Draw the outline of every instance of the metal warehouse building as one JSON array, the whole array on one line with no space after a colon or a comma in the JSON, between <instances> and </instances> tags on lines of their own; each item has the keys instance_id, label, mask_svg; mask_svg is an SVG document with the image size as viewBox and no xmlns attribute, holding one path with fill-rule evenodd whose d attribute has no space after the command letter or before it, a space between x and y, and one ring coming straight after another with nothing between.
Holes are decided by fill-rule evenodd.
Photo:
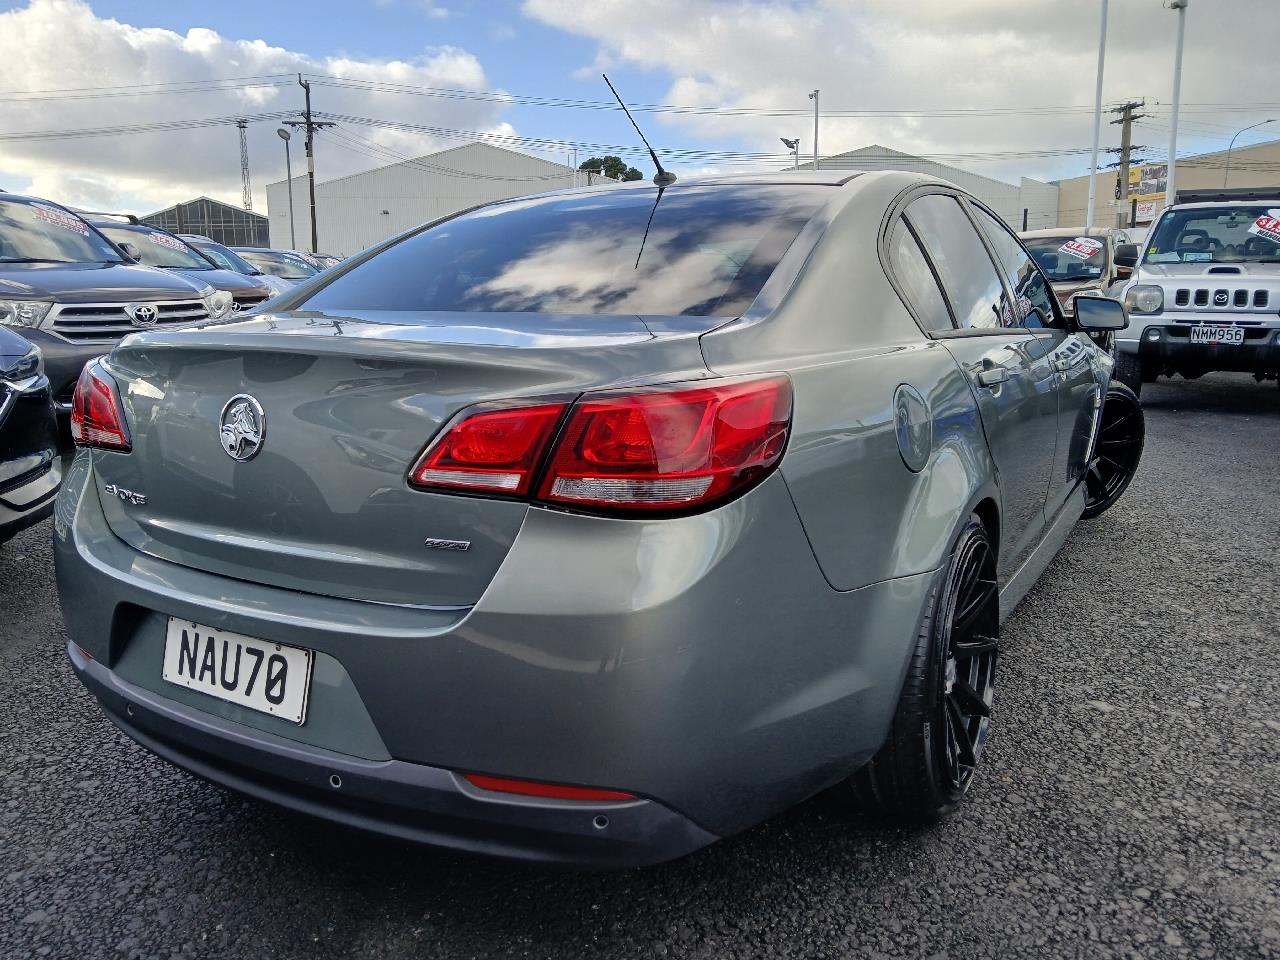
<instances>
[{"instance_id":1,"label":"metal warehouse building","mask_svg":"<svg viewBox=\"0 0 1280 960\"><path fill-rule=\"evenodd\" d=\"M820 159L820 169L835 170L900 170L914 172L943 179L968 191L986 204L1015 230L1044 228L1058 226L1058 186L1023 177L1016 185L878 145L872 145L857 150ZM811 162L799 164L799 169L813 169Z\"/></svg>"},{"instance_id":2,"label":"metal warehouse building","mask_svg":"<svg viewBox=\"0 0 1280 960\"><path fill-rule=\"evenodd\" d=\"M229 245L263 246L267 244L268 229L266 216L205 197L200 197L139 218L145 223L176 233L192 233L204 235L217 242Z\"/></svg>"},{"instance_id":3,"label":"metal warehouse building","mask_svg":"<svg viewBox=\"0 0 1280 960\"><path fill-rule=\"evenodd\" d=\"M480 143L470 144L316 184L318 250L346 257L399 232L482 203L570 187L585 182L584 175L567 166L525 154ZM293 179L293 200L296 244L290 238L288 180L267 184L267 198L271 246L308 249L310 241L309 196L306 176Z\"/></svg>"}]
</instances>

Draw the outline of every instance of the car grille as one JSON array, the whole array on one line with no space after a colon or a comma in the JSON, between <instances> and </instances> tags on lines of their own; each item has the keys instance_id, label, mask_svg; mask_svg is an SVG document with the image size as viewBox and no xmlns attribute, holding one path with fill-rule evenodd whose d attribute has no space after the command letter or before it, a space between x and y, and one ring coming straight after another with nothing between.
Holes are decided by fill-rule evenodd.
<instances>
[{"instance_id":1,"label":"car grille","mask_svg":"<svg viewBox=\"0 0 1280 960\"><path fill-rule=\"evenodd\" d=\"M155 323L138 325L126 310L127 304L75 304L58 306L49 325L52 331L66 339L75 341L116 340L127 334L147 329L169 328L208 319L205 304L199 300L146 302L147 306L155 308L157 312Z\"/></svg>"},{"instance_id":2,"label":"car grille","mask_svg":"<svg viewBox=\"0 0 1280 960\"><path fill-rule=\"evenodd\" d=\"M259 294L235 294L234 301L237 306L236 312L240 312L247 311L264 302L269 298L265 295Z\"/></svg>"},{"instance_id":3,"label":"car grille","mask_svg":"<svg viewBox=\"0 0 1280 960\"><path fill-rule=\"evenodd\" d=\"M1178 288L1174 294L1174 307L1187 307L1241 310L1245 309L1258 310L1267 310L1270 304L1270 293L1267 289L1225 288Z\"/></svg>"}]
</instances>

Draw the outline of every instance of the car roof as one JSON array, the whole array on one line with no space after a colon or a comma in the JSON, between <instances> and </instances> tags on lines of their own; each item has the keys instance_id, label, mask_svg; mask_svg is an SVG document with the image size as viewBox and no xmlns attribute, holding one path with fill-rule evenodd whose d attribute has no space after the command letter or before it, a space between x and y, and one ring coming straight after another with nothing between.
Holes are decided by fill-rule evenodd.
<instances>
[{"instance_id":1,"label":"car roof","mask_svg":"<svg viewBox=\"0 0 1280 960\"><path fill-rule=\"evenodd\" d=\"M1228 207L1243 207L1280 206L1280 199L1260 199L1240 199L1179 203L1165 208L1166 210L1209 209Z\"/></svg>"},{"instance_id":2,"label":"car roof","mask_svg":"<svg viewBox=\"0 0 1280 960\"><path fill-rule=\"evenodd\" d=\"M1019 237L1030 239L1068 236L1073 237L1102 237L1111 236L1119 232L1126 232L1130 228L1100 227L1085 228L1059 227L1052 227L1018 232Z\"/></svg>"}]
</instances>

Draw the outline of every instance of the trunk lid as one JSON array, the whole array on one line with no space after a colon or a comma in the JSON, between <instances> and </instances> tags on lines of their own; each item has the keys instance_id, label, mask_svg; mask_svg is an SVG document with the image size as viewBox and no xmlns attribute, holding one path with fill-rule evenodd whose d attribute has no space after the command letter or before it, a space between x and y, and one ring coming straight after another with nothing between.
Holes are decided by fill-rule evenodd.
<instances>
[{"instance_id":1,"label":"trunk lid","mask_svg":"<svg viewBox=\"0 0 1280 960\"><path fill-rule=\"evenodd\" d=\"M177 331L157 331L128 338L111 354L109 369L119 384L133 448L128 454L94 450L94 463L100 482L147 498L102 495L103 510L114 532L138 551L226 576L319 594L380 602L463 608L477 602L519 531L528 506L513 500L422 492L407 485L407 473L433 435L461 408L486 400L574 395L591 388L708 377L697 337L723 319L555 316L543 314L424 314L405 324L403 312L339 317L299 312L258 316ZM253 396L266 416L261 449L251 460L237 461L224 451L218 434L223 407L239 393ZM467 550L427 548L426 539L468 542Z\"/></svg>"}]
</instances>

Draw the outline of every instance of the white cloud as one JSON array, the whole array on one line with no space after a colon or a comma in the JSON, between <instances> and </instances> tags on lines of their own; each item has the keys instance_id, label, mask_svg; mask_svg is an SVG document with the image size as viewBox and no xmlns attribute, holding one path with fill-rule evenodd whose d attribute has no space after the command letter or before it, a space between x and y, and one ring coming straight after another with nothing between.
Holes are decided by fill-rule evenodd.
<instances>
[{"instance_id":1,"label":"white cloud","mask_svg":"<svg viewBox=\"0 0 1280 960\"><path fill-rule=\"evenodd\" d=\"M256 39L234 39L197 26L183 34L161 29L144 29L97 16L83 0L33 0L24 8L0 14L0 63L22 65L22 71L6 71L5 90L38 91L199 82L222 78L285 75L283 85L260 85L210 91L73 99L11 100L0 94L0 132L62 130L300 110L303 92L288 76L300 72L413 85L484 90L489 86L483 67L471 52L448 46L424 46L420 56L409 61L377 61L338 56L316 58ZM237 204L241 194L238 136L233 125L208 128L81 139L0 141L0 188L24 190L79 207L145 212L204 193ZM510 134L499 104L398 95L314 84L312 108L336 114L392 119L411 123ZM255 122L249 128L250 165L257 209L265 208L265 183L284 178L284 156L274 122ZM350 125L344 131L413 156L458 143L413 134ZM317 174L325 179L386 162L317 140ZM432 23L448 10L436 4L422 3ZM294 171L304 169L299 139L295 138Z\"/></svg>"},{"instance_id":2,"label":"white cloud","mask_svg":"<svg viewBox=\"0 0 1280 960\"><path fill-rule=\"evenodd\" d=\"M823 110L982 108L988 111L962 117L894 116L822 119L820 144L823 154L853 149L875 142L916 153L959 154L1087 147L1091 141L1092 111L1032 115L993 111L1034 107L1093 106L1099 3L1056 0L816 0L801 3L778 0L524 0L526 15L598 42L597 62L622 62L670 77L666 103L769 109L808 107L808 91L820 87ZM1275 100L1274 68L1245 37L1280 36L1280 4L1273 0L1234 0L1190 5L1182 96L1187 105ZM1131 97L1169 102L1176 17L1157 0L1125 0L1111 5L1104 97L1111 102ZM812 149L812 120L801 116L781 118L662 115L670 131L662 138L675 147L682 132L713 140L745 140L754 149L779 150L778 136L802 136L802 150ZM1182 118L1180 148L1222 149L1234 130L1267 116L1266 112L1216 113L1190 106ZM1062 176L1085 172L1087 158L973 163L972 170L998 176ZM1135 137L1159 157L1167 150L1168 106L1155 106ZM1118 140L1118 127L1104 127L1104 147ZM1228 15L1231 29L1218 28Z\"/></svg>"}]
</instances>

